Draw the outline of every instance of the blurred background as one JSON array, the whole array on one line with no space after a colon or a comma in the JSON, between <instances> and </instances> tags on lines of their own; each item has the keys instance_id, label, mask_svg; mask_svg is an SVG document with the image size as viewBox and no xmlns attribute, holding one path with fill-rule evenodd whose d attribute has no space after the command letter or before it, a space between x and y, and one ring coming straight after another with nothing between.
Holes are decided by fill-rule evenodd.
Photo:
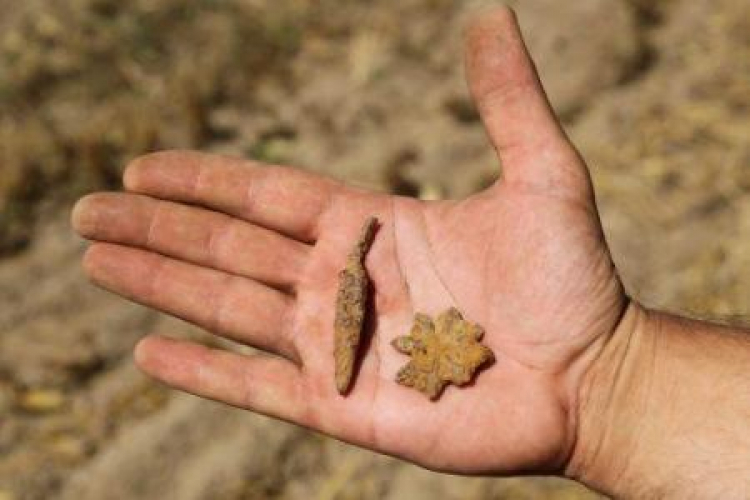
<instances>
[{"instance_id":1,"label":"blurred background","mask_svg":"<svg viewBox=\"0 0 750 500\"><path fill-rule=\"evenodd\" d=\"M84 245L68 228L71 201L90 190L119 189L121 168L130 157L162 148L197 148L304 167L374 189L432 199L463 196L487 186L500 172L464 86L461 57L461 27L475 3L455 0L344 1L266 0L0 0L0 500L41 499L485 499L583 499L599 497L569 482L542 478L460 478L436 474L330 440L308 431L170 391L147 380L132 367L131 347L145 332L158 331L204 339L205 333L92 288L78 266ZM591 167L607 235L629 291L649 305L705 316L748 316L750 299L750 0L512 0L554 105Z\"/></svg>"}]
</instances>

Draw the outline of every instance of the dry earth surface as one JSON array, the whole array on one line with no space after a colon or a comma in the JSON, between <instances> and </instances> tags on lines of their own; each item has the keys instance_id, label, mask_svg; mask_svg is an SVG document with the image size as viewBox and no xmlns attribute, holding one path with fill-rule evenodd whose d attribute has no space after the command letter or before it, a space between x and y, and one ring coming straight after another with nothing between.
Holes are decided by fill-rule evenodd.
<instances>
[{"instance_id":1,"label":"dry earth surface","mask_svg":"<svg viewBox=\"0 0 750 500\"><path fill-rule=\"evenodd\" d=\"M0 499L259 499L304 498L469 499L598 498L574 483L542 478L509 479L461 478L432 473L393 459L362 451L302 429L170 391L147 380L133 366L130 349L145 332L157 331L209 341L205 333L92 288L78 266L84 245L70 230L66 219L72 199L82 192L118 186L118 173L127 158L156 148L191 147L298 165L372 188L429 198L458 197L485 187L500 171L467 96L461 67L461 27L473 3L454 0L411 0L387 2L280 1L75 0L60 2L0 0L0 331ZM592 168L606 232L630 292L651 305L707 316L748 316L750 302L750 0L516 0L516 9L555 106Z\"/></svg>"}]
</instances>

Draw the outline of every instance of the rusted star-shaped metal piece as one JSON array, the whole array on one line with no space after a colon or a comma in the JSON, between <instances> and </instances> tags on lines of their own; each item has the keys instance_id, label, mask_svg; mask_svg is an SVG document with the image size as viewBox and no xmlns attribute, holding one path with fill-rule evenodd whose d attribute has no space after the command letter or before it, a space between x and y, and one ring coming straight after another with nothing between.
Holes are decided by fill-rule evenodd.
<instances>
[{"instance_id":1,"label":"rusted star-shaped metal piece","mask_svg":"<svg viewBox=\"0 0 750 500\"><path fill-rule=\"evenodd\" d=\"M465 321L459 311L452 307L438 316L435 322L426 314L416 313L410 335L398 337L391 343L399 352L410 355L411 359L397 374L396 381L400 384L419 390L432 399L438 398L445 386L451 383L460 386L469 383L478 369L483 365L491 362L495 359L492 351L480 342L484 332L479 325Z\"/></svg>"}]
</instances>

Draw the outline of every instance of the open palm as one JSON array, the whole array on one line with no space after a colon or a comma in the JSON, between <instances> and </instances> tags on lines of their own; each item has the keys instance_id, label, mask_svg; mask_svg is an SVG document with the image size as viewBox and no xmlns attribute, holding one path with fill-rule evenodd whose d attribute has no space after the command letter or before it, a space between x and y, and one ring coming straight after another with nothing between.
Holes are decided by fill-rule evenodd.
<instances>
[{"instance_id":1,"label":"open palm","mask_svg":"<svg viewBox=\"0 0 750 500\"><path fill-rule=\"evenodd\" d=\"M72 220L80 234L94 241L84 260L93 281L126 297L186 319L218 334L278 355L244 355L158 337L148 337L137 346L136 361L149 374L177 388L308 426L345 440L438 469L470 473L556 470L564 466L576 439L575 405L580 379L620 317L626 301L603 239L586 168L557 124L529 60L512 13L505 9L483 15L474 25L467 41L467 70L473 94L504 167L504 180L486 191L461 201L424 202L352 189L340 183L298 170L188 152L157 153L137 160L124 173L127 192L90 195L77 204ZM436 315L452 305L486 330L484 342L494 350L497 360L468 387L448 387L437 403L394 382L395 374L408 359L389 344L394 337L408 333L415 311ZM338 274L365 218L374 214L381 223L365 262L373 285L366 344L352 390L345 398L336 393L333 372L333 323Z\"/></svg>"}]
</instances>

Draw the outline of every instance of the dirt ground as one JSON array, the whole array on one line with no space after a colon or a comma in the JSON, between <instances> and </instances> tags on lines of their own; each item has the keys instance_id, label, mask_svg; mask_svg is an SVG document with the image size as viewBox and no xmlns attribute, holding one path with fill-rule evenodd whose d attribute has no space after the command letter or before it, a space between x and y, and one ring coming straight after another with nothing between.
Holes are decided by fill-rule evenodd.
<instances>
[{"instance_id":1,"label":"dirt ground","mask_svg":"<svg viewBox=\"0 0 750 500\"><path fill-rule=\"evenodd\" d=\"M143 334L154 331L204 339L205 333L92 288L78 266L85 245L71 233L67 219L72 200L83 192L118 187L119 170L127 159L151 149L190 147L297 165L376 189L430 198L459 197L490 184L500 171L467 96L461 66L461 27L475 2L452 0L409 0L381 2L210 0L74 0L59 2L0 0L0 277L0 499L259 499L306 498L584 499L598 497L573 483L543 478L460 478L432 473L391 458L375 455L282 423L176 393L150 382L133 367L130 349ZM748 319L750 304L750 0L518 0L513 3L554 104L591 167L608 240L630 293L648 304L701 316Z\"/></svg>"}]
</instances>

